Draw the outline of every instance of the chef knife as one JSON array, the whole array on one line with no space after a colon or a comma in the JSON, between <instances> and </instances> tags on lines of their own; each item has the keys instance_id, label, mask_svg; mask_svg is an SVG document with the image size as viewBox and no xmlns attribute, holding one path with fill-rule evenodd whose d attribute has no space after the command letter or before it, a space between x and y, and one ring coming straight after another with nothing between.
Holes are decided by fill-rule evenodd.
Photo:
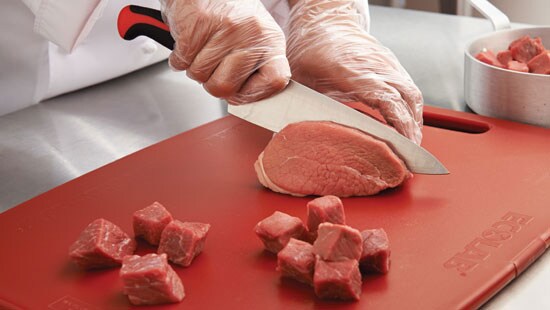
<instances>
[{"instance_id":1,"label":"chef knife","mask_svg":"<svg viewBox=\"0 0 550 310\"><path fill-rule=\"evenodd\" d=\"M422 174L449 174L448 170L431 154L426 150L400 134L392 128L347 106L294 81L290 81L287 87L279 93L269 98L252 103L237 106L233 105L228 105L228 112L247 121L275 132L279 131L290 123L305 121L330 121L358 129L386 142L403 160L411 172ZM129 41L140 35L144 35L153 39L169 49L173 49L174 41L170 34L168 26L163 22L160 11L134 5L129 5L121 10L118 19L118 30L121 37Z\"/></svg>"}]
</instances>

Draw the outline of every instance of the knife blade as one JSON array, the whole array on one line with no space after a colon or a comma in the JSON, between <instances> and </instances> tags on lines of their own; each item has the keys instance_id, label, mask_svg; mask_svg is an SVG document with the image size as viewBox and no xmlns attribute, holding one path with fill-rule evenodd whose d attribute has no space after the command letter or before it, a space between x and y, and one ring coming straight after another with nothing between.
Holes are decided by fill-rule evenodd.
<instances>
[{"instance_id":1,"label":"knife blade","mask_svg":"<svg viewBox=\"0 0 550 310\"><path fill-rule=\"evenodd\" d=\"M269 98L253 103L238 106L228 105L228 113L275 132L279 131L287 125L291 123L303 121L330 121L358 129L377 138L386 142L392 149L405 163L411 172L422 174L448 174L449 172L440 161L426 150L400 134L393 129L349 107L294 81L290 81L286 88L281 92ZM160 11L154 9L133 5L129 5L121 10L118 17L117 25L120 36L129 41L141 35L148 36L169 49L173 49L174 41L167 26L163 21Z\"/></svg>"},{"instance_id":2,"label":"knife blade","mask_svg":"<svg viewBox=\"0 0 550 310\"><path fill-rule=\"evenodd\" d=\"M291 80L287 87L281 92L269 98L248 104L240 105L228 105L228 113L275 132L281 131L287 124L304 121L330 121L350 127L356 128L385 142L401 157L411 172L422 174L449 174L448 170L429 152L388 126L345 105L296 82Z\"/></svg>"}]
</instances>

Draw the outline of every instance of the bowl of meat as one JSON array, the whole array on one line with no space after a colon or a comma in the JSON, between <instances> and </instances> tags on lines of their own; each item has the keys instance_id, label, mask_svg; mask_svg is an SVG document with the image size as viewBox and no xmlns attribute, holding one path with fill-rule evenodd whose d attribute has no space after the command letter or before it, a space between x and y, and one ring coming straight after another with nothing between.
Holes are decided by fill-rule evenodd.
<instances>
[{"instance_id":1,"label":"bowl of meat","mask_svg":"<svg viewBox=\"0 0 550 310\"><path fill-rule=\"evenodd\" d=\"M473 111L482 115L510 120L545 127L550 127L550 49L550 27L535 27L510 29L510 21L506 16L486 0L469 0L482 14L491 20L496 31L476 39L467 46L465 52L465 71L464 75L465 97L466 102Z\"/></svg>"}]
</instances>

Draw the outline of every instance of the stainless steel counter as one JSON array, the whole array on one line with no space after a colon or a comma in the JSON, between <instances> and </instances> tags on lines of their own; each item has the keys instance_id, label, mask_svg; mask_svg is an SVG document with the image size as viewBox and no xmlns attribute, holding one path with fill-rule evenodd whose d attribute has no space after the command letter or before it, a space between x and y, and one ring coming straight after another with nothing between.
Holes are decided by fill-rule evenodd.
<instances>
[{"instance_id":1,"label":"stainless steel counter","mask_svg":"<svg viewBox=\"0 0 550 310\"><path fill-rule=\"evenodd\" d=\"M0 212L18 204L52 188L152 144L225 115L225 105L217 99L210 96L196 83L186 78L185 74L172 72L164 62L151 67L99 85L52 99L32 107L0 117ZM478 36L491 30L491 24L485 20L379 7L372 7L372 33L395 52L424 94L426 104L458 110L468 111L463 99L463 50L467 42ZM483 307L489 309L550 309L550 253L547 252L524 273Z\"/></svg>"}]
</instances>

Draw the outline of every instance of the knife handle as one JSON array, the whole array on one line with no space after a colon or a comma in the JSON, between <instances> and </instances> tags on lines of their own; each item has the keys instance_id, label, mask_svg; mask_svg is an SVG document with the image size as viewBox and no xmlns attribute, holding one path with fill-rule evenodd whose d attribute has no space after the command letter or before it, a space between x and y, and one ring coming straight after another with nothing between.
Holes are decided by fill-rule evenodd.
<instances>
[{"instance_id":1,"label":"knife handle","mask_svg":"<svg viewBox=\"0 0 550 310\"><path fill-rule=\"evenodd\" d=\"M162 19L161 13L159 10L133 5L128 5L121 10L118 16L117 25L119 35L126 40L132 40L137 37L143 35L148 37L154 40L169 49L172 50L174 46L174 40L170 33L168 25L166 25Z\"/></svg>"}]
</instances>

